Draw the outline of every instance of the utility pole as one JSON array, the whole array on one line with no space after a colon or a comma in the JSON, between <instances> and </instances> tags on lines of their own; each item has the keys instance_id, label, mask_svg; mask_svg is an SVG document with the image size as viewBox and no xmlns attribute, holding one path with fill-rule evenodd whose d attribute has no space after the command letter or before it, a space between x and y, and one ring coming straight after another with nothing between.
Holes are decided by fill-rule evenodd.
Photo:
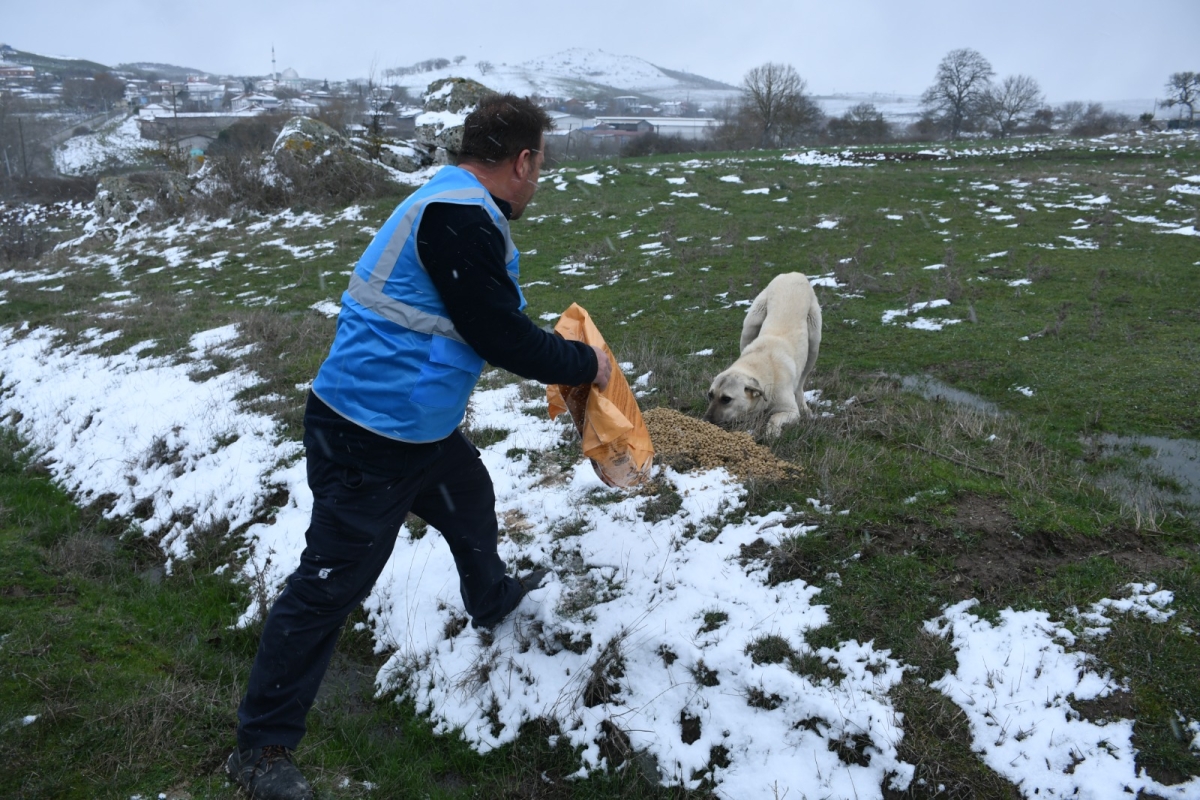
<instances>
[{"instance_id":1,"label":"utility pole","mask_svg":"<svg viewBox=\"0 0 1200 800\"><path fill-rule=\"evenodd\" d=\"M28 170L26 154L25 142L23 134L23 120L19 117L17 118L21 152L23 173L25 178L28 179Z\"/></svg>"},{"instance_id":2,"label":"utility pole","mask_svg":"<svg viewBox=\"0 0 1200 800\"><path fill-rule=\"evenodd\" d=\"M176 100L178 91L175 87L173 83L169 83L172 101L173 121L171 139L172 137L172 147L175 151L176 159L179 155L178 149L179 147L177 113Z\"/></svg>"}]
</instances>

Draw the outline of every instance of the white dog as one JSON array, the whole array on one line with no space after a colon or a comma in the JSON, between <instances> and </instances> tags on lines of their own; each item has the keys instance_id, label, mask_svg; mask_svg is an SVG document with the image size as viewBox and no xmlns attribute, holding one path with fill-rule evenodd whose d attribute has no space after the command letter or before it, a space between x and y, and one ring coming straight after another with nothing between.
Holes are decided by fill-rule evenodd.
<instances>
[{"instance_id":1,"label":"white dog","mask_svg":"<svg viewBox=\"0 0 1200 800\"><path fill-rule=\"evenodd\" d=\"M729 368L715 377L708 393L710 403L703 419L724 426L765 421L768 435L778 436L783 426L800 420L800 410L809 416L813 415L804 399L804 385L816 362L821 338L822 316L816 296L805 275L795 272L777 275L753 302L744 321L740 343L741 355Z\"/></svg>"}]
</instances>

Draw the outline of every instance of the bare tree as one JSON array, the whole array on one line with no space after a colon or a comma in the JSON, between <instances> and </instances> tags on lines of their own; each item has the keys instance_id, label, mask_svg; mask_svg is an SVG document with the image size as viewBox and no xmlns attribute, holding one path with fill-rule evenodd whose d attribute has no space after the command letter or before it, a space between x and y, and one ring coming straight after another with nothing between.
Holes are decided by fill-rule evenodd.
<instances>
[{"instance_id":1,"label":"bare tree","mask_svg":"<svg viewBox=\"0 0 1200 800\"><path fill-rule=\"evenodd\" d=\"M1043 106L1032 113L1030 117L1030 124L1036 133L1049 133L1052 129L1053 124L1055 117L1055 113L1049 106Z\"/></svg>"},{"instance_id":2,"label":"bare tree","mask_svg":"<svg viewBox=\"0 0 1200 800\"><path fill-rule=\"evenodd\" d=\"M988 88L981 99L981 113L992 122L998 135L1006 138L1021 123L1028 120L1031 115L1042 106L1044 99L1038 83L1032 77L1021 75L1006 77L998 86L994 85Z\"/></svg>"},{"instance_id":3,"label":"bare tree","mask_svg":"<svg viewBox=\"0 0 1200 800\"><path fill-rule=\"evenodd\" d=\"M866 142L875 143L885 141L891 137L891 127L886 121L882 113L872 103L859 103L849 109L843 117L834 117L828 121L826 129L831 139L840 142Z\"/></svg>"},{"instance_id":4,"label":"bare tree","mask_svg":"<svg viewBox=\"0 0 1200 800\"><path fill-rule=\"evenodd\" d=\"M821 108L807 95L802 94L795 97L792 102L786 105L777 130L779 145L784 146L791 146L807 140L812 140L818 136L825 122L825 115Z\"/></svg>"},{"instance_id":5,"label":"bare tree","mask_svg":"<svg viewBox=\"0 0 1200 800\"><path fill-rule=\"evenodd\" d=\"M1079 101L1069 101L1056 107L1053 112L1055 124L1062 129L1069 130L1077 124L1083 117L1086 109L1085 104Z\"/></svg>"},{"instance_id":6,"label":"bare tree","mask_svg":"<svg viewBox=\"0 0 1200 800\"><path fill-rule=\"evenodd\" d=\"M940 63L935 74L935 82L922 94L922 104L927 112L937 116L949 130L951 138L957 139L968 121L977 111L994 74L991 64L979 53L971 48L955 49L947 54Z\"/></svg>"},{"instance_id":7,"label":"bare tree","mask_svg":"<svg viewBox=\"0 0 1200 800\"><path fill-rule=\"evenodd\" d=\"M1112 111L1106 111L1101 103L1089 103L1077 122L1071 126L1070 133L1074 135L1089 136L1100 136L1129 129L1132 119L1127 115Z\"/></svg>"},{"instance_id":8,"label":"bare tree","mask_svg":"<svg viewBox=\"0 0 1200 800\"><path fill-rule=\"evenodd\" d=\"M750 124L743 104L728 97L714 106L712 115L719 122L711 137L720 149L736 150L751 147L758 137L750 132Z\"/></svg>"},{"instance_id":9,"label":"bare tree","mask_svg":"<svg viewBox=\"0 0 1200 800\"><path fill-rule=\"evenodd\" d=\"M482 60L477 62L475 66L479 71L482 76L485 76L494 69L493 65L490 61Z\"/></svg>"},{"instance_id":10,"label":"bare tree","mask_svg":"<svg viewBox=\"0 0 1200 800\"><path fill-rule=\"evenodd\" d=\"M1194 105L1200 98L1200 73L1187 71L1172 74L1165 86L1167 92L1169 96L1162 104L1169 108L1178 105L1183 105L1187 107L1189 112L1189 121L1194 121Z\"/></svg>"},{"instance_id":11,"label":"bare tree","mask_svg":"<svg viewBox=\"0 0 1200 800\"><path fill-rule=\"evenodd\" d=\"M807 128L819 121L821 117L820 109L805 93L806 83L792 66L769 62L749 71L744 78L742 87L743 107L756 122L759 129L759 144L763 147L790 143L801 136Z\"/></svg>"}]
</instances>

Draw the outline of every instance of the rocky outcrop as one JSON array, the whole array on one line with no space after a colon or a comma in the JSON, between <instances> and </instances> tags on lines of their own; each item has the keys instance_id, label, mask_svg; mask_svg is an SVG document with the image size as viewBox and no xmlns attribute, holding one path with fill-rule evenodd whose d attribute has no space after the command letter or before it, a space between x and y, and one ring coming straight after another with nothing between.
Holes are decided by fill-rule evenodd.
<instances>
[{"instance_id":1,"label":"rocky outcrop","mask_svg":"<svg viewBox=\"0 0 1200 800\"><path fill-rule=\"evenodd\" d=\"M423 112L415 119L416 127L414 145L428 151L429 164L440 164L451 163L455 159L462 142L462 127L466 117L477 105L480 99L494 91L479 83L469 79L452 77L437 80L430 84L424 96Z\"/></svg>"},{"instance_id":2,"label":"rocky outcrop","mask_svg":"<svg viewBox=\"0 0 1200 800\"><path fill-rule=\"evenodd\" d=\"M187 177L175 172L145 172L100 178L93 206L98 221L125 224L129 223L150 206L169 212L183 207L191 188Z\"/></svg>"},{"instance_id":3,"label":"rocky outcrop","mask_svg":"<svg viewBox=\"0 0 1200 800\"><path fill-rule=\"evenodd\" d=\"M482 84L466 78L449 77L435 81L429 85L424 96L424 112L447 112L465 117L475 108L483 97L495 92Z\"/></svg>"},{"instance_id":4,"label":"rocky outcrop","mask_svg":"<svg viewBox=\"0 0 1200 800\"><path fill-rule=\"evenodd\" d=\"M415 172L424 166L432 162L432 155L428 148L420 148L406 144L399 144L383 143L379 149L379 161L390 168L407 173Z\"/></svg>"},{"instance_id":5,"label":"rocky outcrop","mask_svg":"<svg viewBox=\"0 0 1200 800\"><path fill-rule=\"evenodd\" d=\"M295 155L306 155L314 158L332 149L344 149L348 144L347 139L325 123L308 117L298 116L291 119L285 124L276 138L272 150L275 155L285 152Z\"/></svg>"},{"instance_id":6,"label":"rocky outcrop","mask_svg":"<svg viewBox=\"0 0 1200 800\"><path fill-rule=\"evenodd\" d=\"M414 119L414 134L409 141L389 141L376 138L356 138L350 143L365 155L391 169L406 173L415 172L427 167L453 163L461 146L463 124L467 115L475 108L482 97L492 92L488 87L468 79L451 77L438 80L430 84L425 94L422 112ZM324 141L318 137L298 138L292 135L289 140L293 149L312 146L308 142Z\"/></svg>"}]
</instances>

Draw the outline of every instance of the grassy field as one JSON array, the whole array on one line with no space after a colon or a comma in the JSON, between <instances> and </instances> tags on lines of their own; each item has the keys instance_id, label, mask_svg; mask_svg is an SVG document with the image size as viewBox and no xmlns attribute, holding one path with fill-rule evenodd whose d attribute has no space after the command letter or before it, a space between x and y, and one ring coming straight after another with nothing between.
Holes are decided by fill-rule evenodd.
<instances>
[{"instance_id":1,"label":"grassy field","mask_svg":"<svg viewBox=\"0 0 1200 800\"><path fill-rule=\"evenodd\" d=\"M987 619L1008 607L1064 613L1119 594L1130 582L1153 582L1174 592L1172 625L1124 617L1109 636L1078 643L1131 689L1081 711L1088 719L1135 719L1139 764L1166 784L1200 773L1200 762L1179 722L1200 719L1200 512L1188 499L1187 479L1155 468L1147 447L1111 447L1111 436L1200 440L1200 181L1200 145L1194 137L1160 136L826 154L827 166L773 152L668 157L568 165L547 174L526 219L513 225L531 317L549 322L573 301L586 307L631 375L652 372L641 407L666 406L698 417L711 377L733 361L746 305L779 272L800 271L817 280L825 320L821 356L809 388L819 390L818 413L767 444L803 469L792 481L751 485L747 514L805 505L811 497L838 513L819 517L819 533L744 553L769 567L772 582L802 580L821 587L831 620L809 644L871 641L914 668L892 694L905 719L902 753L920 778L900 797L1018 797L1018 789L980 763L959 710L928 684L954 665L954 652L920 626L948 604L975 597ZM36 455L22 454L11 416L0 457L0 721L1 795L17 797L232 797L217 769L233 737L234 711L256 644L256 630L230 628L248 602L250 587L213 571L236 560L239 531L193 535L192 554L164 577L160 552L130 524L75 505L50 482ZM47 209L35 224L42 235L75 244L1 266L0 326L55 327L66 344L85 334L110 353L153 339L144 353L186 359L190 334L232 322L258 347L216 367L245 365L266 379L240 399L283 420L287 437L299 436L304 391L326 351L335 323L313 306L337 301L353 263L399 197L332 215L294 209L273 217L151 222L106 230L70 208ZM299 758L328 797L705 797L653 786L633 755L624 769L572 783L577 757L532 728L515 744L481 757L453 737L435 736L410 706L373 699L372 677L383 660L364 633L346 636ZM966 404L907 389L917 377L934 379L944 397L968 392Z\"/></svg>"}]
</instances>

